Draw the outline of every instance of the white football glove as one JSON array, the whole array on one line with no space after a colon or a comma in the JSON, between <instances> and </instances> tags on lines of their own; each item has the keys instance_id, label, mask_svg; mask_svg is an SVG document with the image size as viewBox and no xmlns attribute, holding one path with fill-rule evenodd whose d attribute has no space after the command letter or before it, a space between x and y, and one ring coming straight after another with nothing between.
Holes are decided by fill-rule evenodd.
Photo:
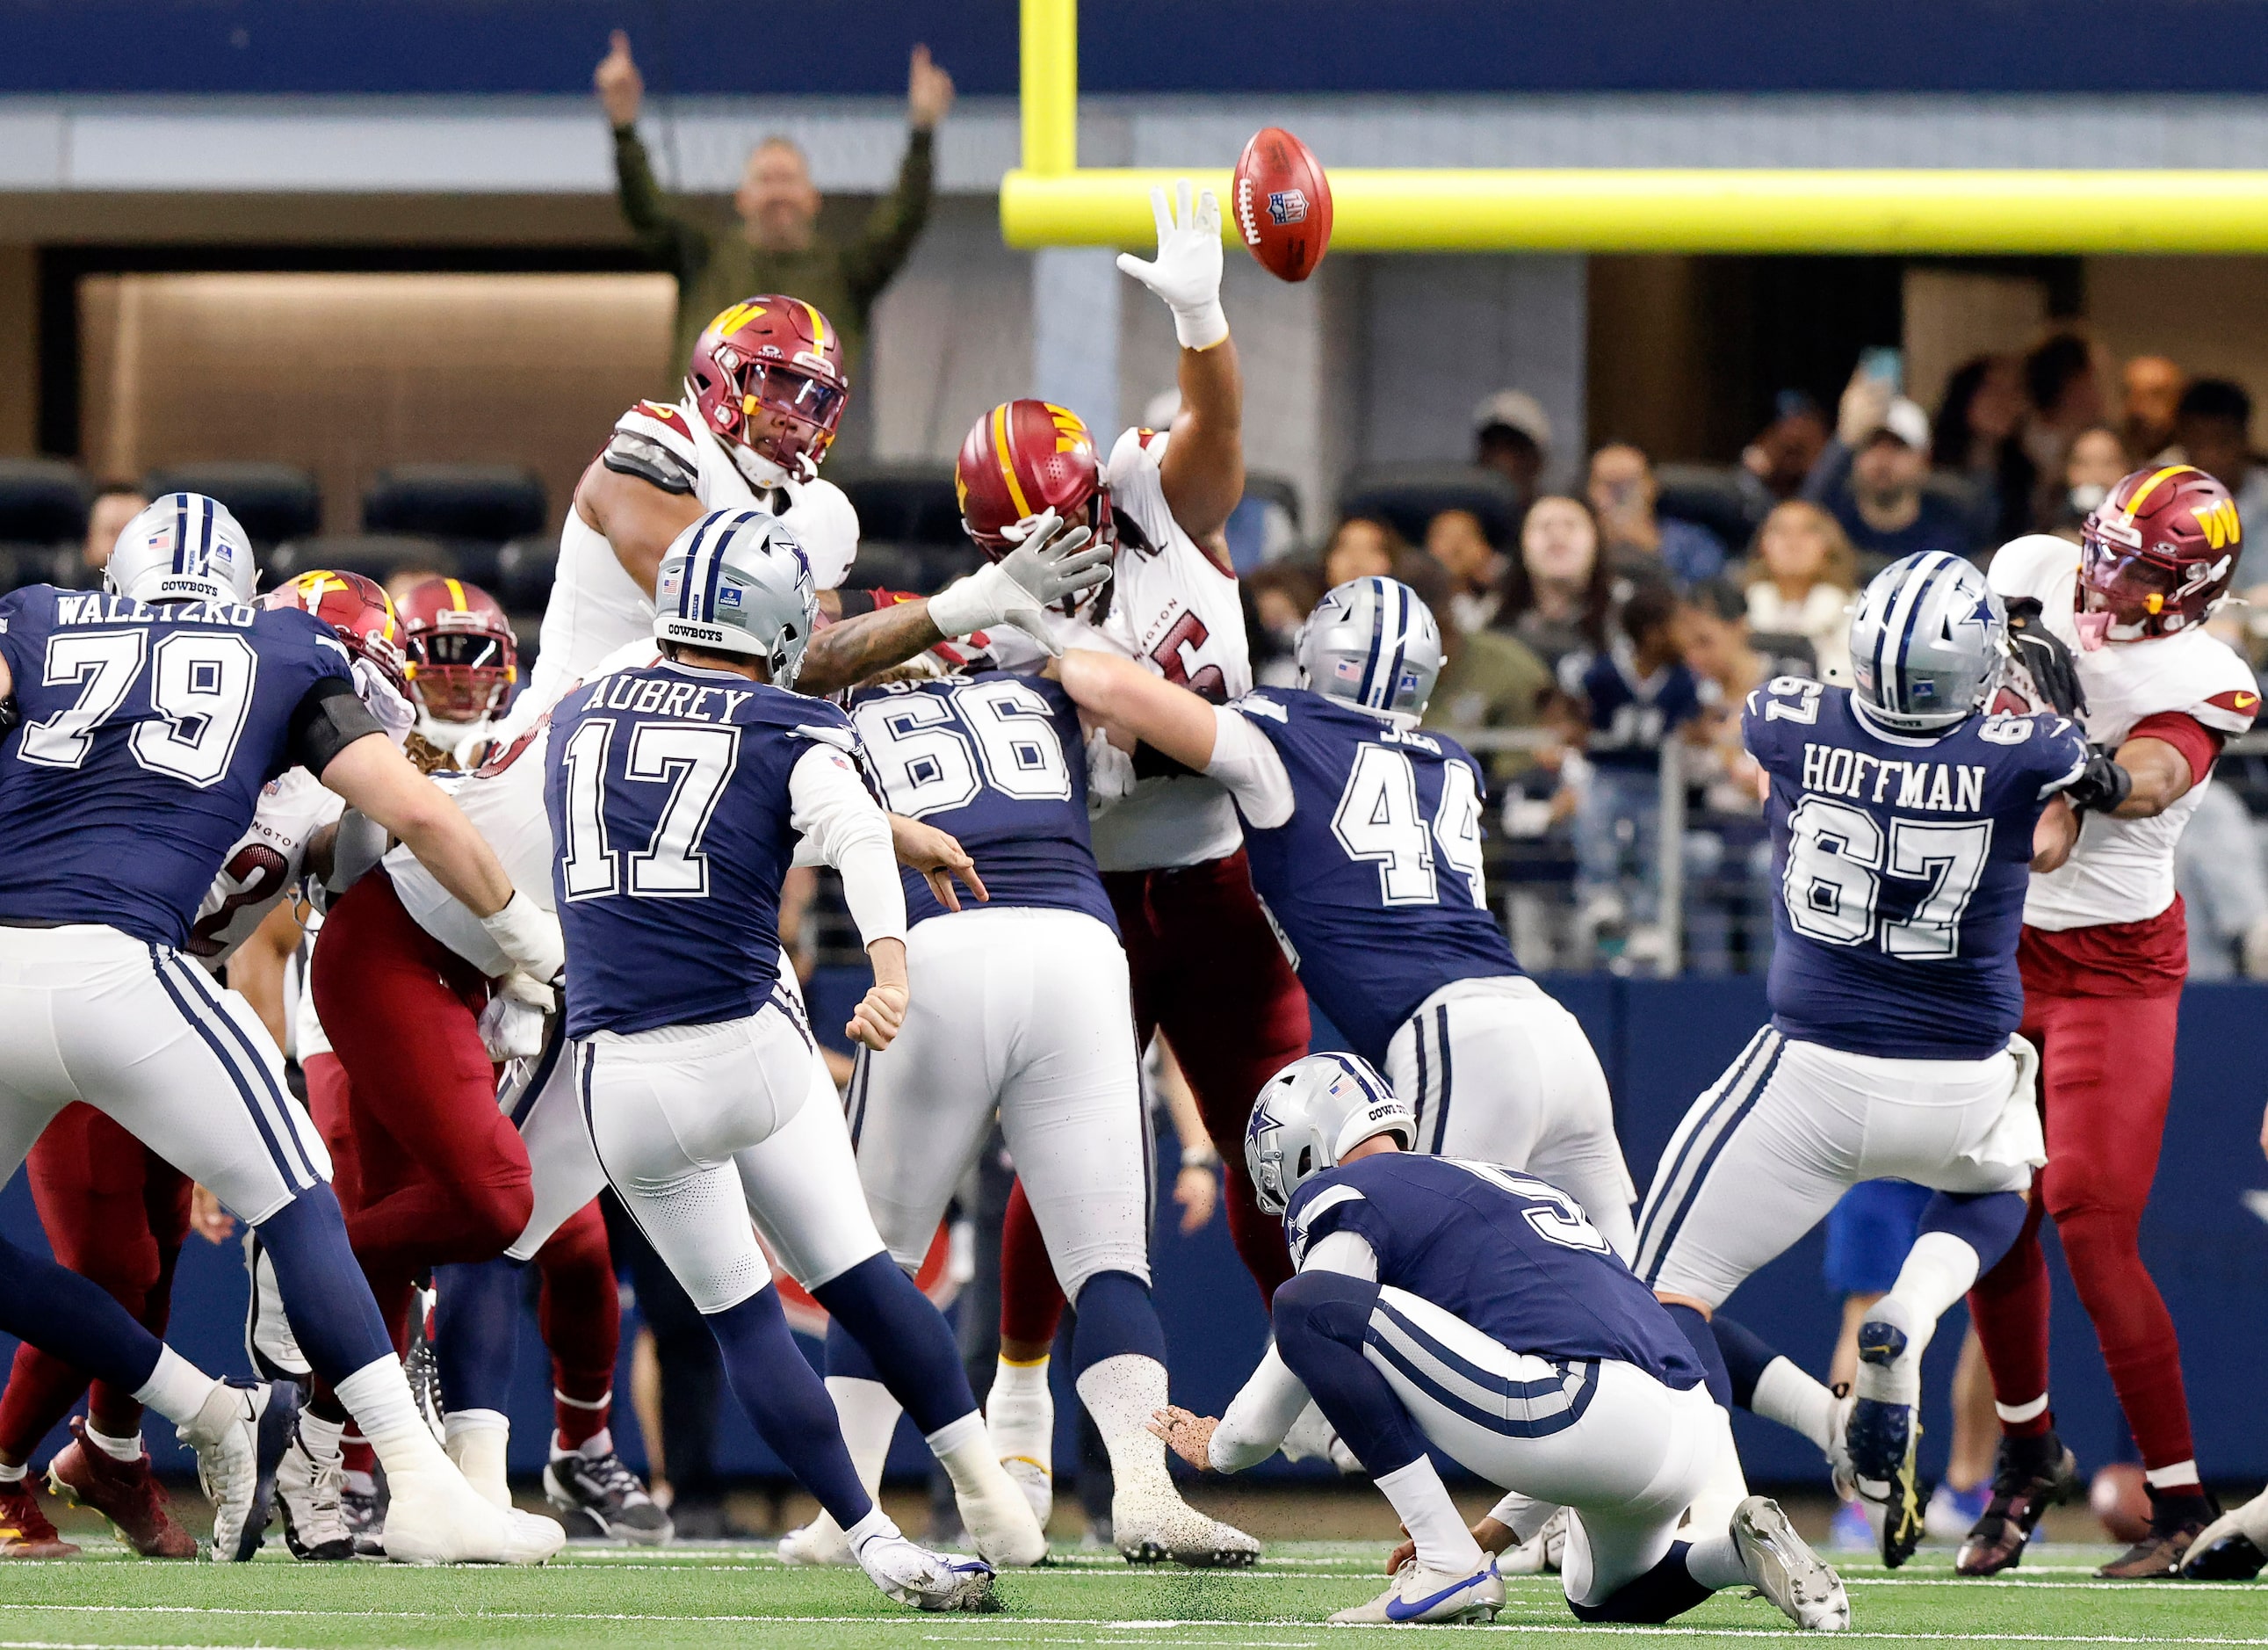
<instances>
[{"instance_id":1,"label":"white football glove","mask_svg":"<svg viewBox=\"0 0 2268 1650\"><path fill-rule=\"evenodd\" d=\"M547 1014L556 1010L556 994L552 986L537 982L524 974L515 973L487 1003L478 1019L478 1028L484 1049L493 1061L535 1057L542 1052Z\"/></svg>"},{"instance_id":2,"label":"white football glove","mask_svg":"<svg viewBox=\"0 0 2268 1650\"><path fill-rule=\"evenodd\" d=\"M1137 782L1130 754L1108 741L1106 730L1099 726L1088 730L1084 741L1088 772L1088 805L1090 816L1099 814L1131 793Z\"/></svg>"},{"instance_id":3,"label":"white football glove","mask_svg":"<svg viewBox=\"0 0 2268 1650\"><path fill-rule=\"evenodd\" d=\"M1093 533L1084 526L1067 529L1052 507L1003 530L1017 545L1008 555L958 580L928 600L928 615L944 637L956 637L1008 624L1032 637L1052 654L1059 652L1048 636L1045 616L1048 608L1101 585L1110 577L1111 548L1093 541Z\"/></svg>"},{"instance_id":4,"label":"white football glove","mask_svg":"<svg viewBox=\"0 0 2268 1650\"><path fill-rule=\"evenodd\" d=\"M1226 338L1229 328L1219 298L1224 264L1220 214L1217 198L1210 188L1199 193L1192 210L1192 185L1187 178L1177 182L1175 209L1169 212L1163 188L1154 186L1150 192L1159 244L1155 260L1146 261L1122 253L1116 261L1121 270L1143 284L1164 301L1174 313L1177 339L1182 347L1203 351Z\"/></svg>"}]
</instances>

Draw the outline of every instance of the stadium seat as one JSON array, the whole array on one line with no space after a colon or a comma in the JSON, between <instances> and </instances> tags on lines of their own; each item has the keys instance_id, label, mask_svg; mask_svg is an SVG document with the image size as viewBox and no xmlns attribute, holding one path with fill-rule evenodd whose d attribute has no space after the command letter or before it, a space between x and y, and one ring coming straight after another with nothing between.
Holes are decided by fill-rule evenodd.
<instances>
[{"instance_id":1,"label":"stadium seat","mask_svg":"<svg viewBox=\"0 0 2268 1650\"><path fill-rule=\"evenodd\" d=\"M1742 472L1731 466L1664 462L1655 467L1659 488L1657 513L1704 527L1717 535L1733 558L1742 556L1763 517L1757 506L1767 502L1759 487L1743 487Z\"/></svg>"},{"instance_id":2,"label":"stadium seat","mask_svg":"<svg viewBox=\"0 0 2268 1650\"><path fill-rule=\"evenodd\" d=\"M854 588L880 588L928 593L979 564L982 556L962 529L952 469L940 464L873 465L836 478L858 513L860 526L860 552L844 583Z\"/></svg>"},{"instance_id":3,"label":"stadium seat","mask_svg":"<svg viewBox=\"0 0 2268 1650\"><path fill-rule=\"evenodd\" d=\"M458 556L434 539L404 534L327 534L299 538L277 546L266 560L272 577L279 580L316 569L357 572L383 584L398 571L411 566L429 568L440 574L454 576L461 571Z\"/></svg>"},{"instance_id":4,"label":"stadium seat","mask_svg":"<svg viewBox=\"0 0 2268 1650\"><path fill-rule=\"evenodd\" d=\"M519 537L541 535L548 522L548 499L541 479L531 469L512 465L423 463L399 465L379 472L362 500L363 527L365 533L420 535L448 542L474 541L496 546Z\"/></svg>"},{"instance_id":5,"label":"stadium seat","mask_svg":"<svg viewBox=\"0 0 2268 1650\"><path fill-rule=\"evenodd\" d=\"M311 472L284 463L260 461L214 461L164 467L148 473L142 486L151 497L173 491L193 491L216 498L234 514L257 550L319 533L321 526L321 499L316 480Z\"/></svg>"},{"instance_id":6,"label":"stadium seat","mask_svg":"<svg viewBox=\"0 0 2268 1650\"><path fill-rule=\"evenodd\" d=\"M1373 514L1383 518L1412 543L1422 542L1427 523L1441 511L1464 508L1478 517L1491 544L1507 546L1514 541L1523 512L1518 491L1508 479L1494 471L1466 465L1396 464L1366 467L1355 472L1340 492L1339 514Z\"/></svg>"},{"instance_id":7,"label":"stadium seat","mask_svg":"<svg viewBox=\"0 0 2268 1650\"><path fill-rule=\"evenodd\" d=\"M560 553L557 540L546 537L525 537L504 544L497 553L491 577L485 580L468 569L466 575L490 591L515 619L522 615L541 615L548 603Z\"/></svg>"},{"instance_id":8,"label":"stadium seat","mask_svg":"<svg viewBox=\"0 0 2268 1650\"><path fill-rule=\"evenodd\" d=\"M77 541L85 532L91 491L78 468L57 458L0 458L0 541L13 545L52 546Z\"/></svg>"}]
</instances>

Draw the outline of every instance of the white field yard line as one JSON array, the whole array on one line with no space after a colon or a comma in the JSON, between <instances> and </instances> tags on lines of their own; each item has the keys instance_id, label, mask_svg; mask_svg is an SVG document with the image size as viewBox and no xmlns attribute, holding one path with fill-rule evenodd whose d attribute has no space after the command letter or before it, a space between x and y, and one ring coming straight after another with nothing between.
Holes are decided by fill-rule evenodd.
<instances>
[{"instance_id":1,"label":"white field yard line","mask_svg":"<svg viewBox=\"0 0 2268 1650\"><path fill-rule=\"evenodd\" d=\"M932 1616L743 1615L513 1611L443 1612L359 1609L350 1612L357 1617L394 1620L612 1622L680 1622L719 1624L810 1624L924 1627L925 1639L939 1642L1033 1642L1030 1635L1002 1636L996 1630L1005 1625L1078 1628L1103 1632L1104 1638L1059 1641L1123 1644L1144 1642L1122 1636L1127 1630L1233 1632L1267 1626L1316 1627L1313 1622L1236 1623L1150 1620L1106 1623L1079 1618L987 1617L971 1619L968 1632L939 1632L947 1624ZM2268 1646L2268 1638L2154 1632L2147 1635L1916 1632L1845 1632L1837 1639L1896 1643L1994 1642L2052 1645L2133 1645ZM1427 1634L1528 1632L1716 1639L1786 1639L1785 1627L1716 1628L1664 1625L1595 1625L1521 1622L1514 1628L1430 1624ZM12 1604L11 1609L77 1614L165 1614L272 1617L336 1617L341 1611L180 1605ZM1404 1632L1399 1625L1367 1624L1333 1627L1331 1632ZM40 1650L50 1641L0 1641L0 1650ZM216 1646L134 1646L131 1650L217 1650ZM56 1642L54 1650L77 1650ZM111 1645L93 1650L125 1650Z\"/></svg>"}]
</instances>

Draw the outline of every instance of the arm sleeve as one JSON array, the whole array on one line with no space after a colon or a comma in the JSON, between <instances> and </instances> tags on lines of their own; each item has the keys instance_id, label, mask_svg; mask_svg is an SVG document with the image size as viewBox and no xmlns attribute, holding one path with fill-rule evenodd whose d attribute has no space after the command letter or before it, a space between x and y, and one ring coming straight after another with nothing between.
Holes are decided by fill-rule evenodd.
<instances>
[{"instance_id":1,"label":"arm sleeve","mask_svg":"<svg viewBox=\"0 0 2268 1650\"><path fill-rule=\"evenodd\" d=\"M337 820L333 843L331 873L322 880L325 890L333 895L342 894L384 858L390 845L387 831L357 810L350 807L344 810Z\"/></svg>"},{"instance_id":2,"label":"arm sleeve","mask_svg":"<svg viewBox=\"0 0 2268 1650\"><path fill-rule=\"evenodd\" d=\"M348 746L371 734L384 734L383 727L357 696L352 679L343 674L320 677L295 708L289 725L288 759L319 779L330 762Z\"/></svg>"},{"instance_id":3,"label":"arm sleeve","mask_svg":"<svg viewBox=\"0 0 2268 1650\"><path fill-rule=\"evenodd\" d=\"M859 777L853 759L830 745L817 745L798 760L790 776L791 825L817 845L821 857L841 873L846 902L865 946L884 939L905 939L908 930L906 908L887 821Z\"/></svg>"},{"instance_id":4,"label":"arm sleeve","mask_svg":"<svg viewBox=\"0 0 2268 1650\"><path fill-rule=\"evenodd\" d=\"M2137 723L2126 734L2126 739L2154 738L2172 746L2183 755L2191 768L2193 784L2202 780L2213 768L2223 744L2223 736L2186 712L2169 711L2148 716Z\"/></svg>"},{"instance_id":5,"label":"arm sleeve","mask_svg":"<svg viewBox=\"0 0 2268 1650\"><path fill-rule=\"evenodd\" d=\"M1271 1341L1258 1367L1231 1403L1213 1434L1208 1450L1210 1462L1215 1471L1232 1473L1247 1470L1272 1455L1310 1398L1306 1388L1282 1360Z\"/></svg>"},{"instance_id":6,"label":"arm sleeve","mask_svg":"<svg viewBox=\"0 0 2268 1650\"><path fill-rule=\"evenodd\" d=\"M928 218L933 193L934 135L930 130L911 130L895 190L877 207L863 236L843 254L843 270L863 333L873 303L903 264Z\"/></svg>"},{"instance_id":7,"label":"arm sleeve","mask_svg":"<svg viewBox=\"0 0 2268 1650\"><path fill-rule=\"evenodd\" d=\"M1364 1234L1349 1228L1331 1231L1311 1243L1301 1262L1300 1271L1322 1271L1354 1277L1372 1283L1377 1281L1379 1267L1377 1255Z\"/></svg>"},{"instance_id":8,"label":"arm sleeve","mask_svg":"<svg viewBox=\"0 0 2268 1650\"><path fill-rule=\"evenodd\" d=\"M667 199L653 175L646 150L633 127L622 127L613 132L620 209L640 248L657 264L684 280L699 271L708 261L711 243L707 232L672 211Z\"/></svg>"},{"instance_id":9,"label":"arm sleeve","mask_svg":"<svg viewBox=\"0 0 2268 1650\"><path fill-rule=\"evenodd\" d=\"M1215 748L1205 774L1228 790L1249 823L1262 829L1284 825L1294 810L1295 798L1286 768L1271 741L1243 714L1230 707L1215 707Z\"/></svg>"}]
</instances>

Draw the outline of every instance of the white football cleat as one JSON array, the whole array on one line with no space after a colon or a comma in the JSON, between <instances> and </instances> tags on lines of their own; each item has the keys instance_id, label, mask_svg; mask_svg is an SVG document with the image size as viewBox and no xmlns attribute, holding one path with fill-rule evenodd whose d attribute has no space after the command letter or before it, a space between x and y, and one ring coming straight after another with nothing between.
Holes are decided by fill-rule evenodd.
<instances>
[{"instance_id":1,"label":"white football cleat","mask_svg":"<svg viewBox=\"0 0 2268 1650\"><path fill-rule=\"evenodd\" d=\"M1500 1574L1524 1575L1560 1573L1567 1534L1569 1515L1566 1507L1558 1507L1535 1535L1500 1556L1498 1565Z\"/></svg>"},{"instance_id":2,"label":"white football cleat","mask_svg":"<svg viewBox=\"0 0 2268 1650\"><path fill-rule=\"evenodd\" d=\"M1504 1604L1506 1594L1493 1559L1478 1571L1461 1576L1425 1568L1414 1558L1403 1565L1387 1590L1371 1602L1334 1613L1328 1620L1333 1624L1484 1623L1491 1621Z\"/></svg>"},{"instance_id":3,"label":"white football cleat","mask_svg":"<svg viewBox=\"0 0 2268 1650\"><path fill-rule=\"evenodd\" d=\"M1048 1536L1020 1484L988 1456L981 1458L983 1482L967 1489L956 1484L956 1505L963 1528L981 1558L998 1567L1027 1568L1045 1562L1049 1554Z\"/></svg>"},{"instance_id":4,"label":"white football cleat","mask_svg":"<svg viewBox=\"0 0 2268 1650\"><path fill-rule=\"evenodd\" d=\"M799 1566L853 1565L858 1562L843 1531L831 1515L822 1511L809 1524L792 1530L777 1542L777 1554L784 1564Z\"/></svg>"},{"instance_id":5,"label":"white football cleat","mask_svg":"<svg viewBox=\"0 0 2268 1650\"><path fill-rule=\"evenodd\" d=\"M320 1457L308 1446L304 1435L295 1428L294 1437L281 1462L276 1482L276 1505L281 1514L287 1549L296 1560L320 1562L350 1560L357 1557L353 1534L344 1519L342 1500L344 1481L342 1461L337 1453Z\"/></svg>"},{"instance_id":6,"label":"white football cleat","mask_svg":"<svg viewBox=\"0 0 2268 1650\"><path fill-rule=\"evenodd\" d=\"M216 1510L210 1556L217 1562L247 1561L259 1551L272 1509L277 1472L296 1433L299 1389L291 1382L238 1384L224 1381L216 1385L198 1414L177 1428L179 1440L196 1452L200 1484Z\"/></svg>"},{"instance_id":7,"label":"white football cleat","mask_svg":"<svg viewBox=\"0 0 2268 1650\"><path fill-rule=\"evenodd\" d=\"M1751 1583L1795 1624L1810 1631L1836 1632L1849 1627L1850 1609L1845 1588L1837 1573L1800 1539L1777 1503L1762 1496L1752 1496L1739 1505L1729 1528Z\"/></svg>"},{"instance_id":8,"label":"white football cleat","mask_svg":"<svg viewBox=\"0 0 2268 1650\"><path fill-rule=\"evenodd\" d=\"M1112 1503L1113 1539L1120 1553L1131 1564L1172 1563L1198 1568L1250 1566L1257 1560L1262 1546L1256 1539L1189 1506L1161 1471L1155 1486L1118 1484Z\"/></svg>"},{"instance_id":9,"label":"white football cleat","mask_svg":"<svg viewBox=\"0 0 2268 1650\"><path fill-rule=\"evenodd\" d=\"M382 1536L386 1554L393 1561L415 1564L484 1563L519 1565L542 1564L565 1545L564 1528L552 1519L492 1506L446 1461L389 1476L389 1499Z\"/></svg>"},{"instance_id":10,"label":"white football cleat","mask_svg":"<svg viewBox=\"0 0 2268 1650\"><path fill-rule=\"evenodd\" d=\"M895 1602L924 1611L936 1612L983 1609L990 1604L994 1573L992 1566L980 1559L927 1551L901 1535L872 1536L856 1556L859 1565L883 1593Z\"/></svg>"}]
</instances>

